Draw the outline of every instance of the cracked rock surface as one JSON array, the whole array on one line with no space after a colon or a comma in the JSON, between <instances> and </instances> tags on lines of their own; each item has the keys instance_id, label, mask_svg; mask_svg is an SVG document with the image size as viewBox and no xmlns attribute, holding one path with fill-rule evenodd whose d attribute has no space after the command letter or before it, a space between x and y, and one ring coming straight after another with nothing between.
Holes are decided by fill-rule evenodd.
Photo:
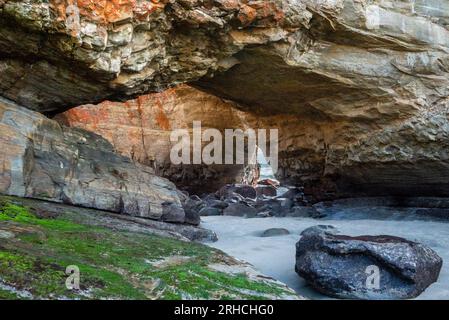
<instances>
[{"instance_id":1,"label":"cracked rock surface","mask_svg":"<svg viewBox=\"0 0 449 320\"><path fill-rule=\"evenodd\" d=\"M423 292L429 285L438 280L443 261L432 249L422 244L412 242L402 238L384 235L352 237L338 234L338 230L331 226L316 226L304 230L301 234L301 238L296 246L296 272L308 282L313 287L324 294L339 298L360 299L401 299L414 298Z\"/></svg>"},{"instance_id":2,"label":"cracked rock surface","mask_svg":"<svg viewBox=\"0 0 449 320\"><path fill-rule=\"evenodd\" d=\"M449 158L446 149L449 133L448 117L449 5L446 1L335 0L211 1L55 1L3 1L0 6L0 94L26 107L43 112L58 113L73 106L109 100L127 100L156 90L175 98L173 109L183 109L202 94L189 90L183 99L177 99L176 89L162 90L186 82L215 96L202 96L206 102L221 98L233 101L229 107L238 109L242 116L238 122L226 111L220 120L217 116L209 123L220 129L224 126L266 128L279 128L279 170L276 175L282 182L305 186L305 191L320 199L370 195L419 196L449 196ZM202 178L219 180L229 172L175 169L165 165L167 154L157 152L159 143L166 145L166 136L158 140L164 128L176 128L176 121L162 118L155 113L147 116L154 123L148 126L157 130L133 139L128 148L116 139L113 143L120 152L144 163L157 153L162 174L175 180ZM194 120L212 119L194 105L191 114ZM92 128L89 116L82 120L95 131L103 135L105 126ZM131 123L129 131L139 132L141 125ZM213 105L219 110L228 110L224 103ZM73 11L78 12L79 19L72 19ZM121 114L111 108L106 113ZM158 103L149 101L155 111ZM151 152L145 154L139 144ZM239 174L231 170L231 178Z\"/></svg>"},{"instance_id":3,"label":"cracked rock surface","mask_svg":"<svg viewBox=\"0 0 449 320\"><path fill-rule=\"evenodd\" d=\"M151 91L158 91L182 82L197 80L207 74L229 69L235 62L231 57L245 46L232 36L232 31L251 29L263 30L265 42L276 41L300 26L306 21L298 8L292 6L295 1L191 0L174 1L118 0L105 1L73 0L10 0L1 0L0 8L0 94L20 104L37 111L48 112L59 110L86 103L99 102L107 98L120 98L136 96Z\"/></svg>"},{"instance_id":4,"label":"cracked rock surface","mask_svg":"<svg viewBox=\"0 0 449 320\"><path fill-rule=\"evenodd\" d=\"M3 150L0 156L0 193L22 197L34 198L92 208L158 220L163 212L163 203L169 202L182 209L177 189L173 183L155 175L151 168L133 163L127 158L116 154L112 146L106 140L95 134L79 129L66 128L40 114L18 106L5 100L0 100L0 144Z\"/></svg>"}]
</instances>

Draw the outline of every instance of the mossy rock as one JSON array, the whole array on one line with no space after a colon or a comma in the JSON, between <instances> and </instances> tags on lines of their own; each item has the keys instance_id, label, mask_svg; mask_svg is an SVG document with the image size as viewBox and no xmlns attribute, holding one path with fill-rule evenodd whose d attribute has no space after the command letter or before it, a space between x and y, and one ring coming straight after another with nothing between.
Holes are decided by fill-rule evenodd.
<instances>
[{"instance_id":1,"label":"mossy rock","mask_svg":"<svg viewBox=\"0 0 449 320\"><path fill-rule=\"evenodd\" d=\"M187 242L139 232L131 232L95 225L85 216L86 223L80 222L81 209L77 208L51 217L42 218L32 206L27 206L28 200L9 197L0 197L0 229L4 235L0 242L0 299L257 299L298 298L293 291L281 283L259 275L250 267L226 255L220 251L198 243ZM76 266L80 273L79 289L67 289L66 282L69 276L66 272L68 266Z\"/></svg>"}]
</instances>

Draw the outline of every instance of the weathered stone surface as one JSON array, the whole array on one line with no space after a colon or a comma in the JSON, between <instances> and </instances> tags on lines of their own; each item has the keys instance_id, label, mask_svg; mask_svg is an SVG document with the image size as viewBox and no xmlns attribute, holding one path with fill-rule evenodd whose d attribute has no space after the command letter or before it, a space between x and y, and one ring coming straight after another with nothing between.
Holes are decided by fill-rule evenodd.
<instances>
[{"instance_id":1,"label":"weathered stone surface","mask_svg":"<svg viewBox=\"0 0 449 320\"><path fill-rule=\"evenodd\" d=\"M257 210L254 208L243 203L230 203L228 207L227 208L223 210L223 215L230 216L236 216L243 217L252 218L256 216Z\"/></svg>"},{"instance_id":2,"label":"weathered stone surface","mask_svg":"<svg viewBox=\"0 0 449 320\"><path fill-rule=\"evenodd\" d=\"M261 235L261 237L268 237L281 236L290 234L290 233L287 229L281 228L272 228L264 231Z\"/></svg>"},{"instance_id":3,"label":"weathered stone surface","mask_svg":"<svg viewBox=\"0 0 449 320\"><path fill-rule=\"evenodd\" d=\"M424 291L428 286L437 281L443 261L433 250L424 245L401 238L383 235L379 236L365 236L353 237L342 235L338 235L338 231L332 226L315 226L303 231L300 239L296 246L296 272L307 281L315 289L327 295L340 298L363 299L404 299L416 297ZM369 277L373 272L379 272L379 278Z\"/></svg>"},{"instance_id":4,"label":"weathered stone surface","mask_svg":"<svg viewBox=\"0 0 449 320\"><path fill-rule=\"evenodd\" d=\"M259 185L261 186L256 186L255 189L258 197L259 196L264 196L273 197L277 195L277 190L275 187L268 185Z\"/></svg>"},{"instance_id":5,"label":"weathered stone surface","mask_svg":"<svg viewBox=\"0 0 449 320\"><path fill-rule=\"evenodd\" d=\"M232 31L257 29L255 37L266 42L276 41L305 23L308 12L300 12L304 5L289 0L257 1L181 1L113 0L109 1L65 0L19 0L21 1L0 1L0 94L34 110L52 111L86 103L99 102L107 98L119 98L135 96L151 91L159 91L175 84L198 79L207 74L231 68L237 61L231 57L245 46L232 35Z\"/></svg>"},{"instance_id":6,"label":"weathered stone surface","mask_svg":"<svg viewBox=\"0 0 449 320\"><path fill-rule=\"evenodd\" d=\"M163 178L156 176L151 168L138 164L133 164L128 158L116 155L112 147L106 140L95 134L79 129L61 127L58 123L39 114L2 99L0 103L0 145L3 151L0 155L0 193L18 196L42 199L148 218L159 219L162 214L162 203L169 202L182 210L178 193L174 184Z\"/></svg>"},{"instance_id":7,"label":"weathered stone surface","mask_svg":"<svg viewBox=\"0 0 449 320\"><path fill-rule=\"evenodd\" d=\"M252 199L256 198L257 193L255 188L249 185L237 184L231 184L223 186L220 190L217 191L217 195L220 197L224 198L228 198L235 194L237 194L243 197L244 198L248 198Z\"/></svg>"},{"instance_id":8,"label":"weathered stone surface","mask_svg":"<svg viewBox=\"0 0 449 320\"><path fill-rule=\"evenodd\" d=\"M184 223L186 218L186 215L182 207L170 202L166 202L162 203L162 215L160 216L160 220L165 222L178 223Z\"/></svg>"},{"instance_id":9,"label":"weathered stone surface","mask_svg":"<svg viewBox=\"0 0 449 320\"><path fill-rule=\"evenodd\" d=\"M187 164L177 165L173 164L170 158L170 151L177 142L170 141L171 131L177 129L187 129L191 134L193 121L201 121L202 130L213 128L222 132L226 129L240 128L245 129L248 125L242 126L242 121L245 117L244 113L238 110L233 104L185 85L181 85L175 88L159 93L147 95L123 103L106 101L97 105L86 105L77 107L57 115L54 119L64 125L81 128L97 133L109 141L119 153L136 161L154 168L156 174L168 178L178 186L189 190L194 193L211 192L217 190L225 184L239 182L244 178L244 165L211 165Z\"/></svg>"},{"instance_id":10,"label":"weathered stone surface","mask_svg":"<svg viewBox=\"0 0 449 320\"><path fill-rule=\"evenodd\" d=\"M266 127L280 127L280 153L278 178L285 183L304 184L307 192L322 198L332 198L350 195L448 195L448 156L445 151L449 135L447 115L449 43L448 6L445 2L429 0L415 1L360 1L348 0L326 1L300 0L310 14L310 25L284 37L275 43L250 46L233 56L239 63L229 70L201 80L197 85L218 95L239 102L242 110L257 114L264 119L259 125ZM233 32L242 43L254 43L255 33L245 30Z\"/></svg>"},{"instance_id":11,"label":"weathered stone surface","mask_svg":"<svg viewBox=\"0 0 449 320\"><path fill-rule=\"evenodd\" d=\"M204 207L206 208L202 208L199 212L199 215L202 216L218 216L222 215L222 210L218 208L212 207Z\"/></svg>"},{"instance_id":12,"label":"weathered stone surface","mask_svg":"<svg viewBox=\"0 0 449 320\"><path fill-rule=\"evenodd\" d=\"M201 222L200 213L196 211L191 211L187 210L186 212L185 210L185 218L183 222L187 224L190 224L196 226L200 225Z\"/></svg>"},{"instance_id":13,"label":"weathered stone surface","mask_svg":"<svg viewBox=\"0 0 449 320\"><path fill-rule=\"evenodd\" d=\"M236 102L230 104L187 87L150 96L150 116L140 116L135 101L127 109L121 105L100 107L105 113L89 119L94 112L87 112L85 106L78 111L79 119L75 110L68 118L73 124L88 127L111 140L121 153L134 155L137 161L155 161L159 173L176 181L224 181L218 177L229 177L235 181L242 169L234 167L222 171L202 166L195 168L174 168L167 164L168 145L165 131L178 127L173 119L210 119L208 126L222 129L223 125L237 127L279 128L279 171L275 174L282 182L305 186L305 192L317 199L372 195L417 196L449 196L449 157L446 151L449 139L448 108L449 84L448 69L449 54L448 5L442 1L422 0L413 2L353 0L319 1L312 0L276 1L270 2L249 1L215 2L209 7L202 1L163 3L155 7L145 23L139 22L139 11L123 2L113 15L124 16L120 23L111 24L112 19L99 15L106 22L98 23L89 13L98 7L82 10L81 50L77 42L62 52L53 46L74 38L65 32L52 34L41 44L39 35L53 29L54 15L48 15L38 0L26 8L27 1L17 1L2 5L3 27L0 32L2 59L0 65L0 86L2 94L40 110L52 110L86 101L93 102L108 97L112 99L130 96L201 78L194 86ZM147 62L147 50L162 50L141 71L138 66ZM182 117L178 112L167 113L163 106L168 104L175 110L189 110L191 116ZM29 29L21 42L14 41L22 28ZM116 119L133 119L128 129ZM120 141L125 133L131 133L130 143ZM132 47L130 57L122 58L121 52ZM94 53L91 64L85 68L86 57ZM34 62L21 58L26 54L37 57ZM110 63L118 50L119 64ZM107 70L111 65L120 67L120 72ZM12 19L25 16L24 7L31 19ZM66 57L73 50L85 53ZM160 115L158 101L163 105ZM132 26L133 38L128 37ZM142 44L142 51L134 49ZM187 103L192 98L197 104ZM199 107L201 100L207 106ZM107 121L113 123L108 130ZM135 115L124 116L129 111Z\"/></svg>"}]
</instances>

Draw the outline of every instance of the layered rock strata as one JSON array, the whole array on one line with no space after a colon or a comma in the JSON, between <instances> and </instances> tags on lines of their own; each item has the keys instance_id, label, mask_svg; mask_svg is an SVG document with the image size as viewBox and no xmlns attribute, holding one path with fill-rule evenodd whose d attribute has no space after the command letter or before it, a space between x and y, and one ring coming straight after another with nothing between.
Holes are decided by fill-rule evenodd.
<instances>
[{"instance_id":1,"label":"layered rock strata","mask_svg":"<svg viewBox=\"0 0 449 320\"><path fill-rule=\"evenodd\" d=\"M0 102L0 145L3 151L0 155L0 193L22 197L34 198L99 209L152 219L159 219L163 212L164 203L169 203L182 209L177 189L174 184L163 178L156 176L150 167L134 163L130 159L116 154L111 144L99 136L81 129L64 127L40 114L21 107L3 99Z\"/></svg>"}]
</instances>

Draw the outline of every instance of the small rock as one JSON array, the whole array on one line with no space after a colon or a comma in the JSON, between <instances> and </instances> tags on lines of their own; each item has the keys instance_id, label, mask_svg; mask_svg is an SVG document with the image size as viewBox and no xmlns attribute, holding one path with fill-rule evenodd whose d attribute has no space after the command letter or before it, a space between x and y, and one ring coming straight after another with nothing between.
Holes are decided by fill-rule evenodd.
<instances>
[{"instance_id":1,"label":"small rock","mask_svg":"<svg viewBox=\"0 0 449 320\"><path fill-rule=\"evenodd\" d=\"M261 212L258 212L256 215L257 218L267 218L272 216L271 212L269 211L265 211Z\"/></svg>"},{"instance_id":2,"label":"small rock","mask_svg":"<svg viewBox=\"0 0 449 320\"><path fill-rule=\"evenodd\" d=\"M251 217L255 217L258 211L254 208L246 205L242 203L232 203L223 211L223 215L230 216L235 216L251 218Z\"/></svg>"},{"instance_id":3,"label":"small rock","mask_svg":"<svg viewBox=\"0 0 449 320\"><path fill-rule=\"evenodd\" d=\"M185 191L181 191L177 190L178 197L179 197L182 204L184 204L189 198L189 194Z\"/></svg>"},{"instance_id":4,"label":"small rock","mask_svg":"<svg viewBox=\"0 0 449 320\"><path fill-rule=\"evenodd\" d=\"M210 193L205 195L201 198L202 200L202 201L209 204L212 201L220 200L219 199L215 193Z\"/></svg>"},{"instance_id":5,"label":"small rock","mask_svg":"<svg viewBox=\"0 0 449 320\"><path fill-rule=\"evenodd\" d=\"M208 203L210 207L221 209L223 210L224 209L228 206L228 202L227 204L225 201L217 200L213 200Z\"/></svg>"},{"instance_id":6,"label":"small rock","mask_svg":"<svg viewBox=\"0 0 449 320\"><path fill-rule=\"evenodd\" d=\"M199 197L196 195L191 195L190 198L190 200L194 202L195 203L200 203L204 201Z\"/></svg>"},{"instance_id":7,"label":"small rock","mask_svg":"<svg viewBox=\"0 0 449 320\"><path fill-rule=\"evenodd\" d=\"M188 211L185 211L185 218L184 223L196 226L200 225L201 221L200 215L199 212L194 211L190 210L186 210Z\"/></svg>"},{"instance_id":8,"label":"small rock","mask_svg":"<svg viewBox=\"0 0 449 320\"><path fill-rule=\"evenodd\" d=\"M355 299L407 299L417 297L430 285L438 280L443 261L432 249L422 244L413 242L399 237L385 235L352 237L338 234L338 230L331 226L315 226L307 229L301 233L301 237L296 246L296 272L308 282L313 288L322 293L333 297Z\"/></svg>"},{"instance_id":9,"label":"small rock","mask_svg":"<svg viewBox=\"0 0 449 320\"><path fill-rule=\"evenodd\" d=\"M245 185L239 184L232 185L228 184L220 189L217 193L218 196L227 198L231 196L232 196L233 193L237 193L245 198L252 198L252 199L256 198L257 194L255 188L249 185Z\"/></svg>"},{"instance_id":10,"label":"small rock","mask_svg":"<svg viewBox=\"0 0 449 320\"><path fill-rule=\"evenodd\" d=\"M255 189L258 197L262 195L270 197L275 197L277 194L277 190L275 187L267 185L259 185L258 187L257 185Z\"/></svg>"},{"instance_id":11,"label":"small rock","mask_svg":"<svg viewBox=\"0 0 449 320\"><path fill-rule=\"evenodd\" d=\"M244 201L246 199L243 196L237 193L231 193L233 194L230 194L226 197L222 197L221 200L227 203L236 203Z\"/></svg>"},{"instance_id":12,"label":"small rock","mask_svg":"<svg viewBox=\"0 0 449 320\"><path fill-rule=\"evenodd\" d=\"M258 185L271 186L277 187L281 185L280 184L279 181L266 178L268 179L263 179L258 181L257 183Z\"/></svg>"},{"instance_id":13,"label":"small rock","mask_svg":"<svg viewBox=\"0 0 449 320\"><path fill-rule=\"evenodd\" d=\"M200 215L199 214L200 210L207 205L198 197L196 196L191 196L188 200L183 203L183 206L184 210L189 217L193 217L196 214Z\"/></svg>"},{"instance_id":14,"label":"small rock","mask_svg":"<svg viewBox=\"0 0 449 320\"><path fill-rule=\"evenodd\" d=\"M324 215L319 212L318 210L313 207L299 206L294 206L286 215L286 217L298 217L313 218L317 219L318 218L322 218Z\"/></svg>"},{"instance_id":15,"label":"small rock","mask_svg":"<svg viewBox=\"0 0 449 320\"><path fill-rule=\"evenodd\" d=\"M202 208L199 213L200 216L218 216L222 215L222 210L218 209L220 208L210 207L204 207L206 208Z\"/></svg>"},{"instance_id":16,"label":"small rock","mask_svg":"<svg viewBox=\"0 0 449 320\"><path fill-rule=\"evenodd\" d=\"M164 202L166 203L162 203L162 214L160 218L160 220L165 222L180 223L184 223L185 221L186 215L184 210L180 207L172 203L170 203Z\"/></svg>"},{"instance_id":17,"label":"small rock","mask_svg":"<svg viewBox=\"0 0 449 320\"><path fill-rule=\"evenodd\" d=\"M270 237L286 235L290 234L290 233L287 229L281 228L272 228L266 230L262 233L261 237Z\"/></svg>"},{"instance_id":18,"label":"small rock","mask_svg":"<svg viewBox=\"0 0 449 320\"><path fill-rule=\"evenodd\" d=\"M271 212L273 216L280 216L282 211L281 201L278 200L274 198L266 199L258 198L256 202L255 206L259 212L265 211L269 211Z\"/></svg>"},{"instance_id":19,"label":"small rock","mask_svg":"<svg viewBox=\"0 0 449 320\"><path fill-rule=\"evenodd\" d=\"M288 198L293 199L300 196L303 196L303 191L299 188L293 187L295 188L290 188L284 193L279 196L283 198Z\"/></svg>"}]
</instances>

